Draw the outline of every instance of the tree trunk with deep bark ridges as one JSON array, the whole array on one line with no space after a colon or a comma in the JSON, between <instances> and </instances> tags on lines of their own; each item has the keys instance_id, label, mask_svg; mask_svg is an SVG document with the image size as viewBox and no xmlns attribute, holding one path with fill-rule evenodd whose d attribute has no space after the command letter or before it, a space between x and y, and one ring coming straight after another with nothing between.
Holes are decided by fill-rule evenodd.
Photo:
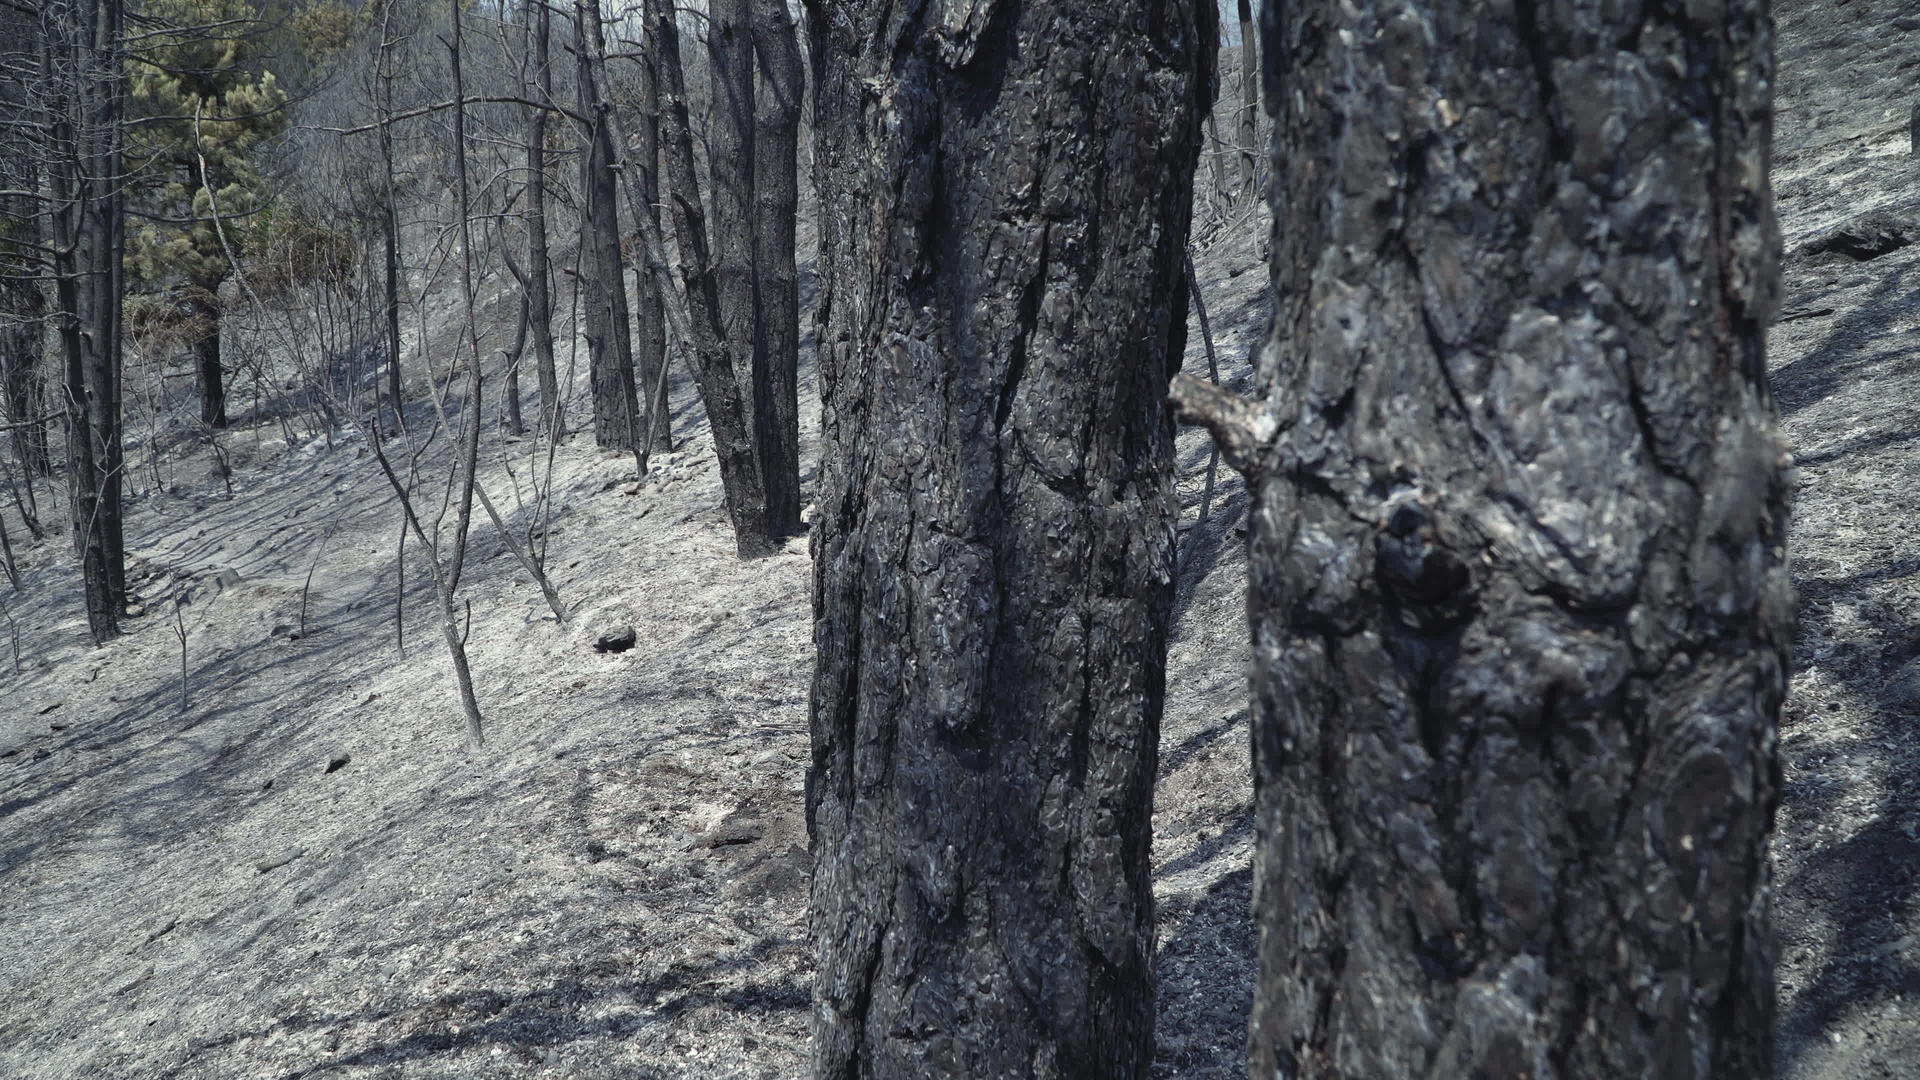
<instances>
[{"instance_id":1,"label":"tree trunk with deep bark ridges","mask_svg":"<svg viewBox=\"0 0 1920 1080\"><path fill-rule=\"evenodd\" d=\"M824 425L814 542L816 655L808 810L814 860L812 923L819 955L814 1017L816 1077L1146 1077L1152 1056L1154 1011L1151 812L1171 601L1176 507L1165 385L1184 353L1187 285L1183 267L1201 122L1209 106L1217 35L1213 6L1140 0L1095 4L1004 0L902 22L887 3L870 0L812 7L823 279L820 364Z\"/></svg>"},{"instance_id":2,"label":"tree trunk with deep bark ridges","mask_svg":"<svg viewBox=\"0 0 1920 1080\"><path fill-rule=\"evenodd\" d=\"M768 525L774 536L802 533L798 422L799 303L795 247L798 204L798 139L805 74L796 29L785 0L753 0L752 29L760 81L754 109L754 220L752 241L756 321L753 342L753 401L757 449L766 489Z\"/></svg>"},{"instance_id":3,"label":"tree trunk with deep bark ridges","mask_svg":"<svg viewBox=\"0 0 1920 1080\"><path fill-rule=\"evenodd\" d=\"M763 374L754 351L758 311L754 259L754 169L755 99L750 0L709 0L707 40L712 92L707 129L710 222L718 327L748 412L764 493L774 487L765 473L764 449L770 433L760 384Z\"/></svg>"},{"instance_id":4,"label":"tree trunk with deep bark ridges","mask_svg":"<svg viewBox=\"0 0 1920 1080\"><path fill-rule=\"evenodd\" d=\"M540 421L536 429L551 438L559 438L564 426L559 390L552 324L551 258L548 234L546 154L548 109L534 106L528 110L528 143L526 148L529 238L527 280L529 334L533 345L540 406ZM546 4L529 5L525 16L532 21L534 80L541 104L551 103L553 90L551 59L551 12Z\"/></svg>"},{"instance_id":5,"label":"tree trunk with deep bark ridges","mask_svg":"<svg viewBox=\"0 0 1920 1080\"><path fill-rule=\"evenodd\" d=\"M649 403L643 409L652 451L671 452L673 445L667 390L668 371L666 298L661 281L650 271L649 258L643 254L636 260L637 300L635 335L635 368L640 401ZM629 203L637 236L660 235L659 178L660 169L657 74L657 64L644 62L638 65L634 86L637 99L632 122L623 126L627 135L627 152L623 159L623 174L629 186Z\"/></svg>"},{"instance_id":6,"label":"tree trunk with deep bark ridges","mask_svg":"<svg viewBox=\"0 0 1920 1080\"><path fill-rule=\"evenodd\" d=\"M735 534L737 555L743 559L764 557L778 550L767 524L764 488L750 428L750 416L720 328L718 287L706 233L706 219L698 187L678 30L670 0L646 0L645 11L660 104L659 149L666 182L665 194L678 246L680 272L686 291L693 373L708 420L720 471L726 508Z\"/></svg>"},{"instance_id":7,"label":"tree trunk with deep bark ridges","mask_svg":"<svg viewBox=\"0 0 1920 1080\"><path fill-rule=\"evenodd\" d=\"M1211 413L1253 486L1250 567L1261 977L1250 1041L1253 1075L1327 1079L1453 1076L1764 1078L1772 1074L1773 987L1767 844L1780 784L1774 744L1794 617L1785 561L1788 487L1764 366L1778 249L1768 177L1772 35L1765 0L1734 0L1698 23L1679 7L1410 2L1389 7L1306 0L1267 8L1262 40L1274 144L1273 337L1259 359L1262 401Z\"/></svg>"},{"instance_id":8,"label":"tree trunk with deep bark ridges","mask_svg":"<svg viewBox=\"0 0 1920 1080\"><path fill-rule=\"evenodd\" d=\"M202 422L213 429L225 429L229 423L226 405L224 369L222 356L220 312L216 306L197 302L194 306L194 315L204 323L202 335L193 347L199 384Z\"/></svg>"},{"instance_id":9,"label":"tree trunk with deep bark ridges","mask_svg":"<svg viewBox=\"0 0 1920 1080\"><path fill-rule=\"evenodd\" d=\"M582 213L581 218L583 321L588 348L596 444L606 449L640 450L638 391L634 374L630 314L626 296L624 259L621 251L614 149L606 113L612 106L605 96L604 39L595 0L576 0L576 89L580 113Z\"/></svg>"}]
</instances>

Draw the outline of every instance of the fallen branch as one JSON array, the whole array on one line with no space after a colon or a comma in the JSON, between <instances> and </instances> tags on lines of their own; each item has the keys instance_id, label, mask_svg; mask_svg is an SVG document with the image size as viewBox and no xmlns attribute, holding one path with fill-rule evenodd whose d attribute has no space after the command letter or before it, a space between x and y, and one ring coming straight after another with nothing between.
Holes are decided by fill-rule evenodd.
<instances>
[{"instance_id":1,"label":"fallen branch","mask_svg":"<svg viewBox=\"0 0 1920 1080\"><path fill-rule=\"evenodd\" d=\"M1260 467L1259 458L1277 429L1277 423L1264 407L1210 383L1179 372L1169 384L1169 400L1179 421L1206 427L1229 464L1244 475L1256 474Z\"/></svg>"}]
</instances>

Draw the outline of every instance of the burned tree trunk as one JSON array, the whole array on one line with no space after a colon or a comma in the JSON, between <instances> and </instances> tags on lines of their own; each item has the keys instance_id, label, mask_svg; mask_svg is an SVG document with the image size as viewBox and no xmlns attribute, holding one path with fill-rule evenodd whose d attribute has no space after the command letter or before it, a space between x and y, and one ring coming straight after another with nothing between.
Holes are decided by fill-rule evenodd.
<instances>
[{"instance_id":1,"label":"burned tree trunk","mask_svg":"<svg viewBox=\"0 0 1920 1080\"><path fill-rule=\"evenodd\" d=\"M74 540L82 571L89 630L97 645L118 636L125 599L124 553L121 536L120 333L120 266L124 188L120 173L123 9L119 0L70 0L41 10L43 82L49 101L47 134L49 214L54 252L51 260L62 349L68 435L67 462Z\"/></svg>"},{"instance_id":2,"label":"burned tree trunk","mask_svg":"<svg viewBox=\"0 0 1920 1080\"><path fill-rule=\"evenodd\" d=\"M1264 400L1237 404L1182 378L1176 394L1211 424L1253 483L1250 571L1261 977L1252 1022L1252 1074L1319 1079L1455 1076L1762 1078L1772 1075L1773 991L1767 847L1780 781L1774 746L1794 615L1784 556L1788 490L1764 365L1778 248L1768 178L1772 33L1765 0L1735 0L1696 22L1681 8L1461 4L1424 0L1389 7L1303 0L1264 23L1265 76L1275 120L1274 336L1259 361Z\"/></svg>"},{"instance_id":3,"label":"burned tree trunk","mask_svg":"<svg viewBox=\"0 0 1920 1080\"><path fill-rule=\"evenodd\" d=\"M822 197L824 446L815 537L815 651L808 813L815 861L811 915L819 953L814 1027L817 1077L1145 1077L1153 1054L1151 815L1173 572L1172 433L1164 389L1185 348L1184 257L1201 122L1208 107L1217 31L1212 4L1004 0L968 19L897 20L880 0L814 7L817 181Z\"/></svg>"},{"instance_id":4,"label":"burned tree trunk","mask_svg":"<svg viewBox=\"0 0 1920 1080\"><path fill-rule=\"evenodd\" d=\"M667 393L668 364L665 284L652 268L650 256L643 254L637 262L637 309L635 331L635 370L651 451L670 452L673 444ZM660 237L660 176L658 67L643 56L637 67L635 116L625 139L619 138L622 129L615 127L616 142L628 147L622 170L628 185L630 213L635 216L634 227L644 253L648 237Z\"/></svg>"},{"instance_id":5,"label":"burned tree trunk","mask_svg":"<svg viewBox=\"0 0 1920 1080\"><path fill-rule=\"evenodd\" d=\"M717 281L706 234L706 220L697 180L678 29L671 0L645 0L645 16L660 105L659 149L666 180L666 197L675 232L688 310L692 367L715 446L727 511L734 531L738 556L744 559L765 557L777 549L767 523L764 488L749 425L749 416L722 332Z\"/></svg>"},{"instance_id":6,"label":"burned tree trunk","mask_svg":"<svg viewBox=\"0 0 1920 1080\"><path fill-rule=\"evenodd\" d=\"M29 281L0 282L0 385L5 407L0 417L9 427L14 456L22 464L30 490L35 477L52 475L47 425L48 404L44 390L44 338L45 304L38 285ZM35 220L22 214L19 228Z\"/></svg>"},{"instance_id":7,"label":"burned tree trunk","mask_svg":"<svg viewBox=\"0 0 1920 1080\"><path fill-rule=\"evenodd\" d=\"M576 84L580 116L582 213L581 230L584 335L588 343L596 444L604 448L644 450L638 439L639 411L633 365L631 328L620 239L614 147L606 114L612 107L604 92L604 41L596 0L576 0Z\"/></svg>"},{"instance_id":8,"label":"burned tree trunk","mask_svg":"<svg viewBox=\"0 0 1920 1080\"><path fill-rule=\"evenodd\" d=\"M200 397L202 422L213 429L225 429L228 425L221 331L221 317L217 302L197 300L189 302L200 335L193 346Z\"/></svg>"},{"instance_id":9,"label":"burned tree trunk","mask_svg":"<svg viewBox=\"0 0 1920 1080\"><path fill-rule=\"evenodd\" d=\"M398 192L392 130L394 72L390 51L396 42L389 34L386 22L393 9L390 4L383 12L377 74L380 92L378 136L382 166L382 190L383 292L382 320L385 333L387 388L396 428L406 430L401 361L400 295L402 274Z\"/></svg>"},{"instance_id":10,"label":"burned tree trunk","mask_svg":"<svg viewBox=\"0 0 1920 1080\"><path fill-rule=\"evenodd\" d=\"M1241 105L1239 110L1238 135L1241 166L1241 198L1248 200L1260 197L1260 152L1258 135L1259 87L1257 36L1251 0L1238 0L1238 18L1241 37Z\"/></svg>"},{"instance_id":11,"label":"burned tree trunk","mask_svg":"<svg viewBox=\"0 0 1920 1080\"><path fill-rule=\"evenodd\" d=\"M785 0L753 0L752 32L760 79L755 105L752 250L756 320L752 349L753 406L756 446L766 489L768 525L774 536L802 533L798 422L799 307L796 244L798 197L797 149L805 75L796 29Z\"/></svg>"},{"instance_id":12,"label":"burned tree trunk","mask_svg":"<svg viewBox=\"0 0 1920 1080\"><path fill-rule=\"evenodd\" d=\"M42 269L39 248L45 237L41 228L40 181L42 170L35 154L43 150L28 137L24 111L28 103L26 92L15 84L0 79L0 117L21 127L14 138L0 141L0 185L20 194L0 197L0 291L0 421L9 427L12 449L26 476L27 506L31 506L35 478L52 475L47 427L49 406L45 392L44 349L46 305L37 277ZM0 29L30 42L31 22L19 13L0 14Z\"/></svg>"},{"instance_id":13,"label":"burned tree trunk","mask_svg":"<svg viewBox=\"0 0 1920 1080\"><path fill-rule=\"evenodd\" d=\"M709 200L718 324L737 377L746 382L756 444L760 441L762 425L754 392L752 362L756 320L755 278L753 257L754 123L754 71L749 0L709 0L707 40L712 93L707 126Z\"/></svg>"},{"instance_id":14,"label":"burned tree trunk","mask_svg":"<svg viewBox=\"0 0 1920 1080\"><path fill-rule=\"evenodd\" d=\"M526 148L529 244L526 288L529 334L533 347L540 406L539 432L556 439L564 434L552 326L553 305L547 217L547 106L552 104L553 83L551 64L551 17L549 7L543 3L528 6L525 17L532 22L534 78L539 105L528 108L528 142Z\"/></svg>"}]
</instances>

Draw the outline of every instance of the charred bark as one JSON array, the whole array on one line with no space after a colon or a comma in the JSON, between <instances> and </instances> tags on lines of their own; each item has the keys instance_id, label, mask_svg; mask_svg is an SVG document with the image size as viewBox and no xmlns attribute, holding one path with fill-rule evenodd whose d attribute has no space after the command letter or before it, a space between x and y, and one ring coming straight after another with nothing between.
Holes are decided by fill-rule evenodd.
<instances>
[{"instance_id":1,"label":"charred bark","mask_svg":"<svg viewBox=\"0 0 1920 1080\"><path fill-rule=\"evenodd\" d=\"M1261 975L1250 1038L1253 1075L1313 1078L1472 1076L1762 1078L1772 1075L1773 990L1767 845L1780 784L1775 745L1794 612L1784 556L1789 489L1764 364L1779 249L1768 179L1772 34L1765 0L1735 0L1696 22L1682 8L1463 4L1424 0L1389 7L1306 0L1267 11L1262 52L1274 123L1273 338L1259 357L1260 402L1224 402L1182 378L1177 395L1211 423L1253 487L1250 568Z\"/></svg>"},{"instance_id":2,"label":"charred bark","mask_svg":"<svg viewBox=\"0 0 1920 1080\"><path fill-rule=\"evenodd\" d=\"M38 194L42 170L35 154L44 149L22 134L0 144L0 185L22 193L15 197L0 197L0 271L0 421L8 425L14 455L23 467L28 497L20 509L29 517L35 478L52 475L47 427L48 405L45 389L44 350L47 302L35 278L42 268L37 248L44 240ZM28 103L15 84L0 82L0 115L25 127L23 111ZM31 22L19 12L0 15L0 31L31 41Z\"/></svg>"},{"instance_id":3,"label":"charred bark","mask_svg":"<svg viewBox=\"0 0 1920 1080\"><path fill-rule=\"evenodd\" d=\"M68 436L67 463L74 541L82 571L89 630L97 645L117 637L125 599L124 553L121 537L120 349L120 267L124 188L120 181L123 11L119 0L68 0L41 9L43 83L49 96L48 163L51 229L55 251L51 259L62 353Z\"/></svg>"},{"instance_id":4,"label":"charred bark","mask_svg":"<svg viewBox=\"0 0 1920 1080\"><path fill-rule=\"evenodd\" d=\"M1256 28L1251 0L1238 0L1237 11L1241 37L1241 105L1239 110L1238 137L1241 152L1242 198L1250 201L1260 196L1259 100L1259 71Z\"/></svg>"},{"instance_id":5,"label":"charred bark","mask_svg":"<svg viewBox=\"0 0 1920 1080\"><path fill-rule=\"evenodd\" d=\"M225 376L223 362L220 312L216 303L195 300L189 305L202 333L193 345L203 424L215 429L225 429L229 424L226 403Z\"/></svg>"},{"instance_id":6,"label":"charred bark","mask_svg":"<svg viewBox=\"0 0 1920 1080\"><path fill-rule=\"evenodd\" d=\"M12 282L0 286L4 293L5 316L0 321L0 379L5 397L5 422L11 427L10 435L15 458L22 464L30 490L34 478L51 475L52 468L47 428L48 405L44 389L44 336L45 302L36 284L29 282ZM21 228L34 219L23 218Z\"/></svg>"},{"instance_id":7,"label":"charred bark","mask_svg":"<svg viewBox=\"0 0 1920 1080\"><path fill-rule=\"evenodd\" d=\"M540 408L538 431L556 439L564 433L552 325L551 261L547 228L547 108L533 107L528 110L528 143L526 148L529 240L526 289L530 338L534 353ZM541 105L552 103L551 12L545 2L528 6L526 17L532 21L534 75Z\"/></svg>"},{"instance_id":8,"label":"charred bark","mask_svg":"<svg viewBox=\"0 0 1920 1080\"><path fill-rule=\"evenodd\" d=\"M776 537L802 533L798 422L799 303L795 248L798 206L798 139L805 75L796 29L785 0L752 0L752 33L759 78L754 110L752 259L754 268L755 321L752 348L752 393L756 446L766 489L768 527Z\"/></svg>"},{"instance_id":9,"label":"charred bark","mask_svg":"<svg viewBox=\"0 0 1920 1080\"><path fill-rule=\"evenodd\" d=\"M400 318L401 260L395 154L392 136L392 124L382 122L378 127L383 183L382 220L384 301L382 314L386 340L387 391L396 427L402 431L406 430L404 406ZM393 74L389 52L392 45L383 18L382 43L378 52L378 81L381 88L380 112L384 119L393 115Z\"/></svg>"},{"instance_id":10,"label":"charred bark","mask_svg":"<svg viewBox=\"0 0 1920 1080\"><path fill-rule=\"evenodd\" d=\"M707 41L712 93L707 126L709 201L718 325L736 375L746 388L756 444L760 441L762 423L755 395L758 372L752 369L756 319L753 237L754 147L754 69L750 17L751 0L709 0Z\"/></svg>"},{"instance_id":11,"label":"charred bark","mask_svg":"<svg viewBox=\"0 0 1920 1080\"><path fill-rule=\"evenodd\" d=\"M824 287L820 328L824 437L814 541L816 666L807 803L814 863L811 916L819 955L814 1018L816 1077L1146 1077L1154 1017L1151 813L1171 601L1176 507L1165 387L1185 348L1184 255L1202 117L1209 108L1217 31L1212 3L999 1L962 18L899 20L888 3L866 0L811 8Z\"/></svg>"},{"instance_id":12,"label":"charred bark","mask_svg":"<svg viewBox=\"0 0 1920 1080\"><path fill-rule=\"evenodd\" d=\"M584 205L581 217L582 281L585 337L588 343L596 444L607 449L641 450L630 319L626 296L624 259L621 252L614 148L606 113L612 106L604 94L604 41L596 0L575 0L578 43L576 83L581 124L581 183Z\"/></svg>"},{"instance_id":13,"label":"charred bark","mask_svg":"<svg viewBox=\"0 0 1920 1080\"><path fill-rule=\"evenodd\" d=\"M738 555L744 559L763 557L777 550L767 524L764 487L749 425L749 416L719 321L719 296L695 168L678 29L671 0L646 0L646 24L658 76L657 89L660 99L660 150L690 320L692 368L709 424Z\"/></svg>"},{"instance_id":14,"label":"charred bark","mask_svg":"<svg viewBox=\"0 0 1920 1080\"><path fill-rule=\"evenodd\" d=\"M627 127L624 138L615 141L628 149L622 171L628 184L630 209L643 254L637 263L637 304L635 332L635 368L640 399L647 404L643 411L652 451L669 452L673 445L667 390L667 323L662 280L651 270L646 237L660 237L660 175L658 66L645 56L637 66L635 122Z\"/></svg>"}]
</instances>

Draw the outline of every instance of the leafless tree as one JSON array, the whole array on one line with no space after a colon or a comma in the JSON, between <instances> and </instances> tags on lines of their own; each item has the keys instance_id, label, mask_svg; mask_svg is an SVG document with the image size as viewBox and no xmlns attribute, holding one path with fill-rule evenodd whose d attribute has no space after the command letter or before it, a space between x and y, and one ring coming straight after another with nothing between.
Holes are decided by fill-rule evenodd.
<instances>
[{"instance_id":1,"label":"leafless tree","mask_svg":"<svg viewBox=\"0 0 1920 1080\"><path fill-rule=\"evenodd\" d=\"M661 112L659 132L666 202L673 222L687 316L684 342L690 351L694 375L708 418L721 473L723 492L740 558L761 558L777 549L767 520L765 490L747 408L724 333L715 267L707 239L707 219L697 178L685 78L681 61L680 32L671 0L646 0L645 25L649 35L647 58L656 65Z\"/></svg>"},{"instance_id":2,"label":"leafless tree","mask_svg":"<svg viewBox=\"0 0 1920 1080\"><path fill-rule=\"evenodd\" d=\"M585 333L589 348L596 442L602 447L616 447L644 454L647 444L640 429L639 407L618 207L617 159L610 114L614 106L605 90L605 43L597 0L575 0L576 76L581 188L584 200L579 241L584 271L581 286L586 313ZM640 473L645 473L644 460L637 459Z\"/></svg>"},{"instance_id":3,"label":"leafless tree","mask_svg":"<svg viewBox=\"0 0 1920 1080\"><path fill-rule=\"evenodd\" d=\"M536 104L527 107L526 171L528 254L525 283L528 329L533 347L540 398L540 431L558 439L565 431L553 339L552 271L548 229L548 123L554 88L551 55L551 12L545 1L525 4L524 17L532 23L531 88Z\"/></svg>"},{"instance_id":4,"label":"leafless tree","mask_svg":"<svg viewBox=\"0 0 1920 1080\"><path fill-rule=\"evenodd\" d=\"M46 269L54 281L54 318L63 357L69 499L84 581L89 628L96 644L117 637L126 594L121 508L123 470L120 413L122 258L124 250L124 177L121 165L124 105L124 15L121 0L46 0L38 9L39 76L29 118L22 123L37 142L45 175Z\"/></svg>"},{"instance_id":5,"label":"leafless tree","mask_svg":"<svg viewBox=\"0 0 1920 1080\"><path fill-rule=\"evenodd\" d=\"M754 310L751 375L755 437L766 489L768 529L777 537L802 532L798 421L799 309L796 238L799 202L798 143L806 76L796 28L786 0L752 0L752 38L759 76L754 100L752 249Z\"/></svg>"}]
</instances>

